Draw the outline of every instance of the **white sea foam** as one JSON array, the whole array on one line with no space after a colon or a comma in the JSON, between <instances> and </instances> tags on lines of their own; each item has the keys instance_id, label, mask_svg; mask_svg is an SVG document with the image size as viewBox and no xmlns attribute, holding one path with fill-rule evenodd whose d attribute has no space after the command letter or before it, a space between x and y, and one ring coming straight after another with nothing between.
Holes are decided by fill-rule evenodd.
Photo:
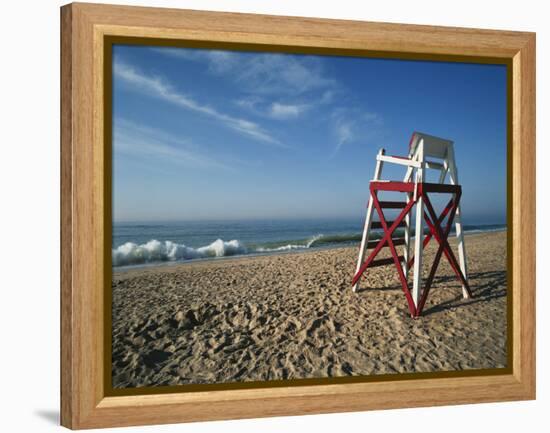
<instances>
[{"instance_id":1,"label":"white sea foam","mask_svg":"<svg viewBox=\"0 0 550 433\"><path fill-rule=\"evenodd\" d=\"M310 238L307 243L303 244L289 244L281 246L271 248L261 247L256 249L255 251L260 252L268 252L283 251L287 251L301 249L306 249L311 248L314 243L322 238L324 235L320 234Z\"/></svg>"},{"instance_id":2,"label":"white sea foam","mask_svg":"<svg viewBox=\"0 0 550 433\"><path fill-rule=\"evenodd\" d=\"M144 244L139 245L131 242L128 242L116 248L112 249L112 262L113 266L122 266L142 264L156 262L186 260L211 257L219 257L243 254L247 253L246 247L237 240L225 241L218 239L209 245L198 248L192 248L182 244L178 244L171 241L164 241L152 240Z\"/></svg>"}]
</instances>

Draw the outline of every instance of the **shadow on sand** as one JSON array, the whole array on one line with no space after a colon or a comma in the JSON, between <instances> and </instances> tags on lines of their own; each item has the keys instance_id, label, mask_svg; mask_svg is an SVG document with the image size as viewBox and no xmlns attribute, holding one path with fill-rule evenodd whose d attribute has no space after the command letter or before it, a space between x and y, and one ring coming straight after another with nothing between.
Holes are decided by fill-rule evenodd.
<instances>
[{"instance_id":1,"label":"shadow on sand","mask_svg":"<svg viewBox=\"0 0 550 433\"><path fill-rule=\"evenodd\" d=\"M470 273L469 277L473 298L465 300L461 294L449 300L430 307L423 311L422 315L426 316L453 308L460 308L482 302L488 302L494 299L506 296L507 291L506 287L507 277L506 271L487 271L489 272ZM361 287L356 293L361 293L371 291L378 291L382 292L389 291L401 290L401 285L394 285L387 287ZM433 286L456 281L456 276L446 276L434 277Z\"/></svg>"}]
</instances>

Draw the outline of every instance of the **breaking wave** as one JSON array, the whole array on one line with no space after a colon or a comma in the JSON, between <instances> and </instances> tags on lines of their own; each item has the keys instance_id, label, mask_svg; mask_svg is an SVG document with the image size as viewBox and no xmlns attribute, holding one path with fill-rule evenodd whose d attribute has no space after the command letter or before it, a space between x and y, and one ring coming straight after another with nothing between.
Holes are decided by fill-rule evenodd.
<instances>
[{"instance_id":1,"label":"breaking wave","mask_svg":"<svg viewBox=\"0 0 550 433\"><path fill-rule=\"evenodd\" d=\"M113 266L122 266L143 264L157 262L177 261L204 258L230 256L248 253L246 247L237 240L225 241L219 239L206 246L195 249L182 244L178 244L171 241L163 241L153 240L141 245L129 242L112 249L112 262Z\"/></svg>"},{"instance_id":2,"label":"breaking wave","mask_svg":"<svg viewBox=\"0 0 550 433\"><path fill-rule=\"evenodd\" d=\"M116 267L161 262L182 261L195 259L221 257L257 253L281 252L288 251L306 249L334 244L342 244L360 240L360 235L336 235L330 236L319 234L306 239L266 243L262 244L252 244L247 246L238 240L224 241L220 239L206 246L195 248L169 241L152 240L144 244L139 245L130 241L112 249L112 264Z\"/></svg>"}]
</instances>

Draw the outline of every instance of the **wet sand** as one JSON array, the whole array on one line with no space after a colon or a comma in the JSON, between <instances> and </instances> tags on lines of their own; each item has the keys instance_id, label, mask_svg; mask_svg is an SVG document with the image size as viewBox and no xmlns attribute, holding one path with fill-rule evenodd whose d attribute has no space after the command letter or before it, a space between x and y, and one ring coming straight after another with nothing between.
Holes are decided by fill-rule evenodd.
<instances>
[{"instance_id":1,"label":"wet sand","mask_svg":"<svg viewBox=\"0 0 550 433\"><path fill-rule=\"evenodd\" d=\"M394 265L367 270L358 293L352 293L350 284L355 268L358 246L276 255L234 258L128 270L115 270L113 277L113 387L118 388L149 386L270 380L498 368L506 367L507 286L506 281L506 232L471 234L466 237L470 284L474 298L463 300L460 285L443 257L422 316L416 320L411 319ZM437 245L432 241L425 254L425 263L431 263Z\"/></svg>"}]
</instances>

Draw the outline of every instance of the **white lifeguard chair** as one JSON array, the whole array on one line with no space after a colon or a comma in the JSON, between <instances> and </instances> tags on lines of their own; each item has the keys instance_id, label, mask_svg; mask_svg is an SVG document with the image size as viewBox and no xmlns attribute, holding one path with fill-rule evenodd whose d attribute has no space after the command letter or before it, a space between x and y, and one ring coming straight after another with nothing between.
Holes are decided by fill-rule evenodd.
<instances>
[{"instance_id":1,"label":"white lifeguard chair","mask_svg":"<svg viewBox=\"0 0 550 433\"><path fill-rule=\"evenodd\" d=\"M461 187L458 180L453 141L414 131L410 139L408 157L387 156L383 148L377 153L374 177L370 184L370 195L355 275L352 283L354 292L358 290L360 278L367 268L395 263L413 317L420 315L441 256L445 254L457 277L461 281L464 298L470 298L471 294L467 280L467 262L460 208ZM423 249L433 237L440 245L424 290L422 290L422 275ZM397 164L406 167L406 173L402 182L382 180L383 163ZM427 193L447 193L453 196L441 214L437 217ZM402 192L406 194L406 201L379 201L377 194L382 191ZM458 242L459 266L447 240L453 221ZM386 221L383 208L390 209L403 209L395 221ZM437 183L425 183L426 173L428 169L439 170L439 179ZM373 260L383 246L389 246L393 257L389 259ZM412 235L411 213L414 209L416 214L415 221L414 256L410 255ZM372 229L383 229L385 235L379 240L369 240ZM392 235L397 227L404 227L404 237L395 239ZM406 280L413 265L413 284L411 293ZM397 256L395 245L403 245L403 256ZM379 214L380 221L373 222L374 209ZM424 237L424 222L429 226L429 233ZM365 260L368 248L374 248L369 257ZM442 230L442 223L447 217L447 226Z\"/></svg>"}]
</instances>

